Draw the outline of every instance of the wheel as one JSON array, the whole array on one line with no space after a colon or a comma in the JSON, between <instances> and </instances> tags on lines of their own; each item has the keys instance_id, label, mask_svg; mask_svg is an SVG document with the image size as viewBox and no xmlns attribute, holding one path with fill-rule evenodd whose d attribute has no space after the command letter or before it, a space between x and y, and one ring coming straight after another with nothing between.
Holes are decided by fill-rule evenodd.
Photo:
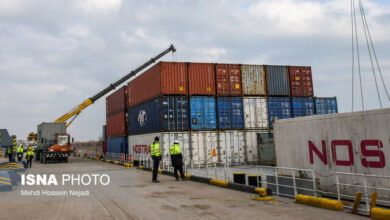
<instances>
[{"instance_id":1,"label":"wheel","mask_svg":"<svg viewBox=\"0 0 390 220\"><path fill-rule=\"evenodd\" d=\"M45 154L43 154L42 157L42 161L45 165L47 163L47 159Z\"/></svg>"},{"instance_id":2,"label":"wheel","mask_svg":"<svg viewBox=\"0 0 390 220\"><path fill-rule=\"evenodd\" d=\"M68 157L65 157L64 160L65 163L68 163Z\"/></svg>"}]
</instances>

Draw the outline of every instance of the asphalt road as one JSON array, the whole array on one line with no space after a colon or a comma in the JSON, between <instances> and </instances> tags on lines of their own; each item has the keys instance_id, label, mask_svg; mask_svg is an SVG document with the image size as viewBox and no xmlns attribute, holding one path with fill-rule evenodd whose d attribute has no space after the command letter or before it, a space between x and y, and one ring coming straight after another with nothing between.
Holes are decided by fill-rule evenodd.
<instances>
[{"instance_id":1,"label":"asphalt road","mask_svg":"<svg viewBox=\"0 0 390 220\"><path fill-rule=\"evenodd\" d=\"M58 185L24 185L18 184L11 192L0 192L0 219L123 219L168 219L172 220L179 219L327 219L331 220L340 219L346 220L351 219L368 219L343 212L332 211L296 204L291 199L281 198L269 202L252 200L253 194L235 191L210 185L189 181L177 182L170 176L159 175L160 183L152 183L150 172L120 166L93 160L78 158L71 158L67 164L40 164L34 161L32 169L27 170L22 174L55 174ZM83 186L81 181L77 181L77 175L100 175L107 174L110 178L110 184L102 185L99 178L96 185ZM73 186L69 180L61 186L63 175L73 175ZM22 192L40 191L40 195L21 195ZM66 195L48 195L55 192L66 192ZM79 195L73 195L78 191ZM81 182L81 186L76 184ZM74 192L71 196L70 191Z\"/></svg>"}]
</instances>

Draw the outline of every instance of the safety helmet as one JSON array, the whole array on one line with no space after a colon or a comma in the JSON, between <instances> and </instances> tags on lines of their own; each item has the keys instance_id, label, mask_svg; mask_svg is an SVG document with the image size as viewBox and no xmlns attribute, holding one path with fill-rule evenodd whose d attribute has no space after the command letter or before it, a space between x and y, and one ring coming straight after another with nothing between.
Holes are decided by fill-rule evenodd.
<instances>
[{"instance_id":1,"label":"safety helmet","mask_svg":"<svg viewBox=\"0 0 390 220\"><path fill-rule=\"evenodd\" d=\"M16 149L16 146L12 147L15 149Z\"/></svg>"},{"instance_id":2,"label":"safety helmet","mask_svg":"<svg viewBox=\"0 0 390 220\"><path fill-rule=\"evenodd\" d=\"M32 150L34 148L31 146L30 145L29 150Z\"/></svg>"},{"instance_id":3,"label":"safety helmet","mask_svg":"<svg viewBox=\"0 0 390 220\"><path fill-rule=\"evenodd\" d=\"M174 144L179 144L179 142L180 141L176 140L175 139Z\"/></svg>"}]
</instances>

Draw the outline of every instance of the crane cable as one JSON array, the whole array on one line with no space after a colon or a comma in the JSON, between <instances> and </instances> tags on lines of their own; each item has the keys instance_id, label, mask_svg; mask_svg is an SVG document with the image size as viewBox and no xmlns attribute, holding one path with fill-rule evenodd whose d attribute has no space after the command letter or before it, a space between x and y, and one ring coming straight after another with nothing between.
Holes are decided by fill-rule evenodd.
<instances>
[{"instance_id":1,"label":"crane cable","mask_svg":"<svg viewBox=\"0 0 390 220\"><path fill-rule=\"evenodd\" d=\"M384 81L381 69L379 64L374 46L366 17L365 12L363 5L362 0L357 0L358 2L365 36L366 43L369 54L371 64L372 72L374 77L377 94L380 106L382 109L382 101L380 95L379 88L376 75L375 70L373 59L373 54L377 66L381 81L386 93L387 97L390 102L390 96ZM364 110L363 88L362 84L361 75L361 69L360 58L359 43L357 27L356 13L355 0L351 0L351 17L352 23L351 21L352 29L352 112L354 109L354 95L355 61L355 45L356 47L356 51L360 85L360 89L362 105L362 109Z\"/></svg>"}]
</instances>

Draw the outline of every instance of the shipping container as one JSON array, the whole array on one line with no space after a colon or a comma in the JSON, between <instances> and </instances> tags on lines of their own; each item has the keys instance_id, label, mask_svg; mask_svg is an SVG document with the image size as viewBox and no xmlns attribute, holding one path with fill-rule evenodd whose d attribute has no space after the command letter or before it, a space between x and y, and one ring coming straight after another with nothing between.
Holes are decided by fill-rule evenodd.
<instances>
[{"instance_id":1,"label":"shipping container","mask_svg":"<svg viewBox=\"0 0 390 220\"><path fill-rule=\"evenodd\" d=\"M292 98L292 107L293 117L299 117L303 116L314 115L315 111L314 107L314 103L313 98Z\"/></svg>"},{"instance_id":2,"label":"shipping container","mask_svg":"<svg viewBox=\"0 0 390 220\"><path fill-rule=\"evenodd\" d=\"M128 131L127 130L127 126L128 122L127 113L125 112L120 112L116 114L115 115L107 116L106 121L106 133L107 137L124 136L126 136Z\"/></svg>"},{"instance_id":3,"label":"shipping container","mask_svg":"<svg viewBox=\"0 0 390 220\"><path fill-rule=\"evenodd\" d=\"M118 153L127 154L128 152L128 140L126 136L124 137L108 137L107 140L107 152L112 153Z\"/></svg>"},{"instance_id":4,"label":"shipping container","mask_svg":"<svg viewBox=\"0 0 390 220\"><path fill-rule=\"evenodd\" d=\"M189 132L159 132L155 133L151 133L138 135L132 135L128 137L129 147L128 145L129 150L128 150L131 155L133 155L133 159L140 160L144 158L149 159L150 157L150 151L151 151L150 147L153 142L155 137L161 138L159 142L164 164L165 163L170 163L170 152L169 150L175 140L178 140L180 149L183 156L183 162L189 164L190 158L190 149ZM165 164L166 166L169 164Z\"/></svg>"},{"instance_id":5,"label":"shipping container","mask_svg":"<svg viewBox=\"0 0 390 220\"><path fill-rule=\"evenodd\" d=\"M269 129L268 110L267 99L263 97L244 97L243 99L243 103L244 119L245 129Z\"/></svg>"},{"instance_id":6,"label":"shipping container","mask_svg":"<svg viewBox=\"0 0 390 220\"><path fill-rule=\"evenodd\" d=\"M245 136L243 131L231 130L233 131L224 131L218 132L218 149L217 151L219 155L218 158L221 163L237 164L241 164L245 163Z\"/></svg>"},{"instance_id":7,"label":"shipping container","mask_svg":"<svg viewBox=\"0 0 390 220\"><path fill-rule=\"evenodd\" d=\"M186 63L172 62L160 62L155 65L128 83L128 107L132 107L140 104L159 96L168 95L188 95L188 88L187 65Z\"/></svg>"},{"instance_id":8,"label":"shipping container","mask_svg":"<svg viewBox=\"0 0 390 220\"><path fill-rule=\"evenodd\" d=\"M152 132L165 131L186 131L189 129L188 120L188 98L183 96L168 96L166 97L158 97L154 99L129 109L129 134L136 134Z\"/></svg>"},{"instance_id":9,"label":"shipping container","mask_svg":"<svg viewBox=\"0 0 390 220\"><path fill-rule=\"evenodd\" d=\"M316 113L317 115L330 114L338 113L338 110L336 97L327 98L323 97L316 97L315 100L315 107Z\"/></svg>"},{"instance_id":10,"label":"shipping container","mask_svg":"<svg viewBox=\"0 0 390 220\"><path fill-rule=\"evenodd\" d=\"M57 134L66 134L66 123L47 123L46 122L39 124L37 127L37 149L45 151L46 150L50 147L57 143Z\"/></svg>"},{"instance_id":11,"label":"shipping container","mask_svg":"<svg viewBox=\"0 0 390 220\"><path fill-rule=\"evenodd\" d=\"M223 130L228 129L243 129L244 127L243 114L243 107L242 98L240 97L218 97L217 99L218 127L218 128Z\"/></svg>"},{"instance_id":12,"label":"shipping container","mask_svg":"<svg viewBox=\"0 0 390 220\"><path fill-rule=\"evenodd\" d=\"M241 94L241 74L240 67L239 65L231 64L217 64L215 65L216 71L217 93L217 95L224 96L240 96Z\"/></svg>"},{"instance_id":13,"label":"shipping container","mask_svg":"<svg viewBox=\"0 0 390 220\"><path fill-rule=\"evenodd\" d=\"M289 80L288 67L286 66L266 66L267 86L267 92L269 96L289 96L290 94L290 87Z\"/></svg>"},{"instance_id":14,"label":"shipping container","mask_svg":"<svg viewBox=\"0 0 390 220\"><path fill-rule=\"evenodd\" d=\"M290 118L292 117L291 110L291 105L290 100L289 98L279 97L270 97L268 100L268 104L269 122L269 127L273 129L273 121L275 121L279 119Z\"/></svg>"},{"instance_id":15,"label":"shipping container","mask_svg":"<svg viewBox=\"0 0 390 220\"><path fill-rule=\"evenodd\" d=\"M190 96L195 95L216 95L215 82L215 75L214 64L206 63L189 63L188 66L188 70L189 90L189 94Z\"/></svg>"},{"instance_id":16,"label":"shipping container","mask_svg":"<svg viewBox=\"0 0 390 220\"><path fill-rule=\"evenodd\" d=\"M265 67L260 65L242 65L241 67L242 83L242 94L245 95L254 95L265 96L266 94L266 80Z\"/></svg>"},{"instance_id":17,"label":"shipping container","mask_svg":"<svg viewBox=\"0 0 390 220\"><path fill-rule=\"evenodd\" d=\"M215 99L214 97L200 96L195 96L190 98L190 103L191 125L191 129L194 130L212 130L216 129L216 116Z\"/></svg>"},{"instance_id":18,"label":"shipping container","mask_svg":"<svg viewBox=\"0 0 390 220\"><path fill-rule=\"evenodd\" d=\"M290 66L289 69L290 82L291 90L291 96L296 97L312 97L314 93L313 92L313 85L311 67L299 66Z\"/></svg>"},{"instance_id":19,"label":"shipping container","mask_svg":"<svg viewBox=\"0 0 390 220\"><path fill-rule=\"evenodd\" d=\"M271 133L259 130L260 131L246 131L245 135L246 145L246 159L248 163L264 165L266 166L275 165L276 162L275 157L275 149L274 145L273 134Z\"/></svg>"},{"instance_id":20,"label":"shipping container","mask_svg":"<svg viewBox=\"0 0 390 220\"><path fill-rule=\"evenodd\" d=\"M390 121L390 109L375 110L336 114L304 117L284 120L280 120L275 123L275 143L277 163L277 167L286 167L308 169L313 169L321 183L321 190L326 191L332 190L335 191L336 178L334 178L335 172L354 173L371 175L390 176L390 145L389 141ZM367 182L367 186L374 186L384 188L390 188L390 180L383 178L366 178ZM353 176L345 175L339 175L339 183L357 183ZM348 186L340 186L340 193L345 194L355 188ZM385 200L390 201L390 193L382 192L377 196L385 196Z\"/></svg>"},{"instance_id":21,"label":"shipping container","mask_svg":"<svg viewBox=\"0 0 390 220\"><path fill-rule=\"evenodd\" d=\"M201 131L197 132L191 132L191 156L192 160L195 165L201 164L211 164L217 162L218 162L218 158L217 151L218 149L217 132L204 131Z\"/></svg>"},{"instance_id":22,"label":"shipping container","mask_svg":"<svg viewBox=\"0 0 390 220\"><path fill-rule=\"evenodd\" d=\"M106 102L106 115L109 116L122 112L127 111L128 93L127 86L123 86L123 87L117 90L108 96L107 95Z\"/></svg>"}]
</instances>

